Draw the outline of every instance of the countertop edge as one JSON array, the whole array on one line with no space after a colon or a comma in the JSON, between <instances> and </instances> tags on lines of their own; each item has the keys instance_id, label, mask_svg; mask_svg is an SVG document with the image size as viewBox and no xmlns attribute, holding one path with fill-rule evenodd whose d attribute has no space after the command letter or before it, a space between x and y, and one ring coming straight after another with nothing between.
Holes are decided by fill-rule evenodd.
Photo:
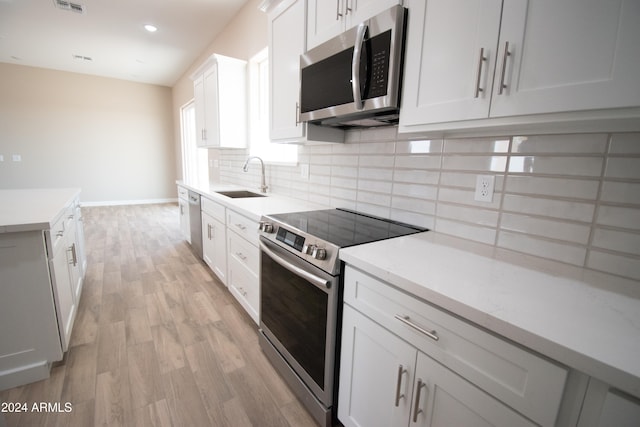
<instances>
[{"instance_id":1,"label":"countertop edge","mask_svg":"<svg viewBox=\"0 0 640 427\"><path fill-rule=\"evenodd\" d=\"M0 190L0 197L13 192L14 200L10 203L19 203L15 198L16 194L19 197L30 196L34 197L46 194L50 195L54 200L47 200L47 206L43 207L41 205L39 211L43 213L36 219L15 219L8 223L3 222L0 226L0 233L11 233L20 232L43 231L52 228L64 213L65 209L71 205L81 194L81 188L53 188L49 189L28 189ZM24 210L30 207L21 204L19 208ZM40 202L32 200L35 205Z\"/></svg>"}]
</instances>

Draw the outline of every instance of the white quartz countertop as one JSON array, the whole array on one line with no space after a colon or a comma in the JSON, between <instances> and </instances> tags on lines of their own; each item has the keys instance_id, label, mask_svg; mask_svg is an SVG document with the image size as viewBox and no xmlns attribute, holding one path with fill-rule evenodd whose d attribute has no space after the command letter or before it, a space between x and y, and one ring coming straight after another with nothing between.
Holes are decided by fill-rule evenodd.
<instances>
[{"instance_id":1,"label":"white quartz countertop","mask_svg":"<svg viewBox=\"0 0 640 427\"><path fill-rule=\"evenodd\" d=\"M207 198L223 205L255 221L259 221L262 215L291 212L296 212L321 209L325 209L328 207L318 204L304 201L272 193L266 193L266 197L232 198L216 193L220 191L226 191L247 190L252 192L259 193L259 190L252 189L231 185L207 185L203 186L187 184L180 181L177 184L190 190L194 191Z\"/></svg>"},{"instance_id":2,"label":"white quartz countertop","mask_svg":"<svg viewBox=\"0 0 640 427\"><path fill-rule=\"evenodd\" d=\"M535 265L524 257L506 261L490 248L483 253L475 244L440 235L434 232L428 232L342 249L339 257L346 262L394 286L559 362L599 379L636 396L640 396L640 290L637 282L575 268L550 267L546 264Z\"/></svg>"},{"instance_id":3,"label":"white quartz countertop","mask_svg":"<svg viewBox=\"0 0 640 427\"><path fill-rule=\"evenodd\" d=\"M66 208L80 193L80 189L74 188L64 189L22 189L0 190L0 233L46 230L51 228Z\"/></svg>"}]
</instances>

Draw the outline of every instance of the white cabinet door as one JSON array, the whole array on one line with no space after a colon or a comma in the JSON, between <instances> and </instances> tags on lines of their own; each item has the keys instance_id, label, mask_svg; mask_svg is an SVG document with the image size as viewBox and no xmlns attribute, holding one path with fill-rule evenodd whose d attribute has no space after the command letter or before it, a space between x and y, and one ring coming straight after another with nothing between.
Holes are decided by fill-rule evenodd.
<instances>
[{"instance_id":1,"label":"white cabinet door","mask_svg":"<svg viewBox=\"0 0 640 427\"><path fill-rule=\"evenodd\" d=\"M520 0L505 2L500 32L499 57L490 116L497 117L527 114L638 106L640 102L640 24L640 3L636 0ZM501 96L499 92L504 63L504 86ZM507 43L510 55L504 61L504 54Z\"/></svg>"},{"instance_id":2,"label":"white cabinet door","mask_svg":"<svg viewBox=\"0 0 640 427\"><path fill-rule=\"evenodd\" d=\"M226 240L226 228L224 224L203 211L202 213L203 251L203 259L212 271L216 274L223 284L227 285L227 263Z\"/></svg>"},{"instance_id":3,"label":"white cabinet door","mask_svg":"<svg viewBox=\"0 0 640 427\"><path fill-rule=\"evenodd\" d=\"M219 145L220 131L219 108L218 65L214 64L204 73L203 78L204 105L205 125L203 135L203 145L209 147L214 147Z\"/></svg>"},{"instance_id":4,"label":"white cabinet door","mask_svg":"<svg viewBox=\"0 0 640 427\"><path fill-rule=\"evenodd\" d=\"M58 326L62 344L63 351L67 351L69 343L77 306L74 296L73 282L70 270L71 254L71 249L65 240L65 244L59 245L53 258L49 261L50 265L50 271L56 305L56 309L58 320Z\"/></svg>"},{"instance_id":5,"label":"white cabinet door","mask_svg":"<svg viewBox=\"0 0 640 427\"><path fill-rule=\"evenodd\" d=\"M204 135L206 127L205 106L204 76L202 74L194 80L194 96L195 112L197 147L206 147L206 142L204 139Z\"/></svg>"},{"instance_id":6,"label":"white cabinet door","mask_svg":"<svg viewBox=\"0 0 640 427\"><path fill-rule=\"evenodd\" d=\"M300 63L299 57L305 50L304 35L304 28L305 12L303 0L286 1L286 3L269 17L270 24L269 28L270 76L271 83L270 92L270 136L272 140L304 137L304 125L298 121L299 111Z\"/></svg>"},{"instance_id":7,"label":"white cabinet door","mask_svg":"<svg viewBox=\"0 0 640 427\"><path fill-rule=\"evenodd\" d=\"M640 399L626 394L612 388L607 384L594 378L591 378L586 392L579 419L578 427L606 427L610 426L623 427L638 427L640 420Z\"/></svg>"},{"instance_id":8,"label":"white cabinet door","mask_svg":"<svg viewBox=\"0 0 640 427\"><path fill-rule=\"evenodd\" d=\"M500 427L532 427L536 425L483 391L476 387L442 365L422 353L418 352L411 411L411 426L447 427L451 426Z\"/></svg>"},{"instance_id":9,"label":"white cabinet door","mask_svg":"<svg viewBox=\"0 0 640 427\"><path fill-rule=\"evenodd\" d=\"M181 198L179 198L179 210L180 226L181 234L184 240L188 241L190 243L190 232L189 209L189 205L188 201Z\"/></svg>"},{"instance_id":10,"label":"white cabinet door","mask_svg":"<svg viewBox=\"0 0 640 427\"><path fill-rule=\"evenodd\" d=\"M337 35L344 31L345 26L344 15L344 4L346 0L307 0L307 48L308 50Z\"/></svg>"},{"instance_id":11,"label":"white cabinet door","mask_svg":"<svg viewBox=\"0 0 640 427\"><path fill-rule=\"evenodd\" d=\"M343 316L341 359L338 405L338 418L346 427L379 426L407 426L409 422L409 414L416 356L417 351L407 343L345 304Z\"/></svg>"},{"instance_id":12,"label":"white cabinet door","mask_svg":"<svg viewBox=\"0 0 640 427\"><path fill-rule=\"evenodd\" d=\"M246 148L247 132L246 83L247 85L246 61L215 54L208 59L192 77L194 84L194 98L196 113L197 141L198 147L213 148Z\"/></svg>"},{"instance_id":13,"label":"white cabinet door","mask_svg":"<svg viewBox=\"0 0 640 427\"><path fill-rule=\"evenodd\" d=\"M488 117L492 82L497 54L496 50L502 4L502 0L428 0L430 1L412 1L409 16L406 52L404 82L400 122L403 127L425 123L436 123Z\"/></svg>"},{"instance_id":14,"label":"white cabinet door","mask_svg":"<svg viewBox=\"0 0 640 427\"><path fill-rule=\"evenodd\" d=\"M300 56L305 50L305 0L288 0L282 4L269 15L270 93L270 137L272 141L283 143L300 143L316 141L325 142L344 142L344 130L320 126L299 122L300 76Z\"/></svg>"},{"instance_id":15,"label":"white cabinet door","mask_svg":"<svg viewBox=\"0 0 640 427\"><path fill-rule=\"evenodd\" d=\"M334 37L385 10L397 4L402 4L402 0L308 0L307 25L307 49L310 49Z\"/></svg>"}]
</instances>

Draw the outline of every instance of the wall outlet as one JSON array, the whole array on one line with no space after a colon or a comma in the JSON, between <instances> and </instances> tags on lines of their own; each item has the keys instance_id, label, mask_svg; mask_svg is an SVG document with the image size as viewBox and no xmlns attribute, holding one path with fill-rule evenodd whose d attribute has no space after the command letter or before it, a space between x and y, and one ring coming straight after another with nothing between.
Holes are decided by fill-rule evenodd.
<instances>
[{"instance_id":1,"label":"wall outlet","mask_svg":"<svg viewBox=\"0 0 640 427\"><path fill-rule=\"evenodd\" d=\"M310 172L309 171L309 164L301 164L300 167L300 174L301 178L308 180Z\"/></svg>"},{"instance_id":2,"label":"wall outlet","mask_svg":"<svg viewBox=\"0 0 640 427\"><path fill-rule=\"evenodd\" d=\"M4 155L0 154L0 162L4 162Z\"/></svg>"},{"instance_id":3,"label":"wall outlet","mask_svg":"<svg viewBox=\"0 0 640 427\"><path fill-rule=\"evenodd\" d=\"M491 175L478 175L476 178L475 196L474 197L475 201L488 202L493 202L493 197L495 181L495 176Z\"/></svg>"}]
</instances>

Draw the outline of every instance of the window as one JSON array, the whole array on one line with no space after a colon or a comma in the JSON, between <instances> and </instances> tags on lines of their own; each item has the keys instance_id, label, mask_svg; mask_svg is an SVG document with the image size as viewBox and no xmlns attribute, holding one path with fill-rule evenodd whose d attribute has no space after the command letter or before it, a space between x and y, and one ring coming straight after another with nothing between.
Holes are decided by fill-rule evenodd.
<instances>
[{"instance_id":1,"label":"window","mask_svg":"<svg viewBox=\"0 0 640 427\"><path fill-rule=\"evenodd\" d=\"M208 152L204 149L197 148L195 113L195 104L193 100L181 108L181 128L182 150L182 167L183 171L182 178L184 182L194 184L204 184L208 183Z\"/></svg>"},{"instance_id":2,"label":"window","mask_svg":"<svg viewBox=\"0 0 640 427\"><path fill-rule=\"evenodd\" d=\"M249 60L249 103L250 107L249 116L250 156L258 156L268 163L289 164L296 164L298 157L298 146L292 145L271 143L269 136L269 72L268 49L266 48Z\"/></svg>"}]
</instances>

